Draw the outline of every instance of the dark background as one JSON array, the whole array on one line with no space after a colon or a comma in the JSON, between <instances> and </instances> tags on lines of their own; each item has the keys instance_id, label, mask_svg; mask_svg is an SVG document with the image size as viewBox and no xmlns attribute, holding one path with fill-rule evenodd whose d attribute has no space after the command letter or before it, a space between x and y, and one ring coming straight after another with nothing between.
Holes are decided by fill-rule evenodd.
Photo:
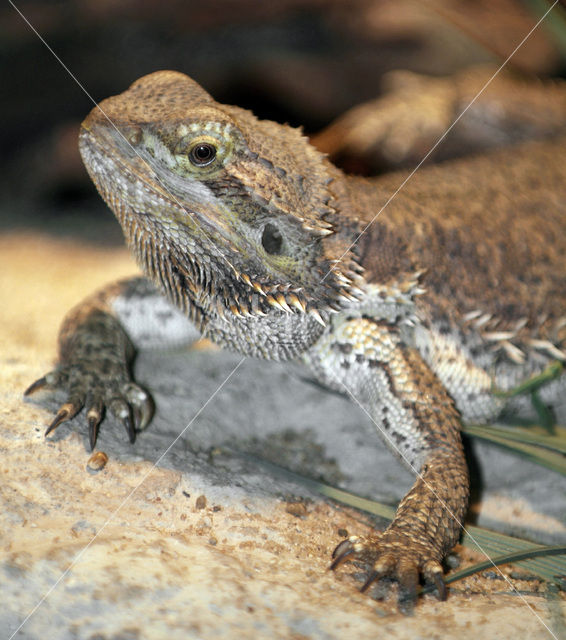
<instances>
[{"instance_id":1,"label":"dark background","mask_svg":"<svg viewBox=\"0 0 566 640\"><path fill-rule=\"evenodd\" d=\"M548 5L542 0L213 0L100 0L52 1L14 0L15 4L95 101L122 91L138 77L159 69L173 68L191 75L220 101L250 108L259 116L303 126L308 134L316 133L351 106L378 96L383 73L400 68L442 76L472 64L503 61L531 29ZM85 174L77 149L78 126L94 104L12 6L4 2L0 12L1 83L0 122L0 231L31 226L60 236L79 235L93 242L119 243L122 235ZM565 73L565 9L556 7L552 17L532 35L513 58L510 68L542 77L563 77Z\"/></svg>"}]
</instances>

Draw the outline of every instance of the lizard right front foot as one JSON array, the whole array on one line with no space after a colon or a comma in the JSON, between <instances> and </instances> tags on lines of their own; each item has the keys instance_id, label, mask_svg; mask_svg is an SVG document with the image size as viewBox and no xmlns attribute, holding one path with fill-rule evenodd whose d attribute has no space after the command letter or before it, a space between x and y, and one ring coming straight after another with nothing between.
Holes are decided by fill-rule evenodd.
<instances>
[{"instance_id":1,"label":"lizard right front foot","mask_svg":"<svg viewBox=\"0 0 566 640\"><path fill-rule=\"evenodd\" d=\"M108 410L123 424L131 443L135 442L136 431L144 429L152 418L154 407L151 397L144 389L123 375L113 376L110 367L103 368L97 373L93 372L97 367L82 363L58 367L33 383L24 391L24 396L29 396L40 390L49 390L64 389L67 394L67 399L60 407L54 418L45 431L46 437L61 424L77 415L82 409L86 408L90 447L94 449L100 424Z\"/></svg>"},{"instance_id":2,"label":"lizard right front foot","mask_svg":"<svg viewBox=\"0 0 566 640\"><path fill-rule=\"evenodd\" d=\"M371 569L361 591L366 592L374 582L378 582L384 579L395 579L398 583L398 605L401 612L408 616L412 613L416 603L420 576L422 575L427 583L435 586L440 600L446 600L446 588L442 577L443 571L440 562L442 555L430 541L421 539L416 533L414 537L390 527L387 531L366 538L353 536L341 542L333 552L333 561L330 567L333 571L347 560L358 558L370 564Z\"/></svg>"}]
</instances>

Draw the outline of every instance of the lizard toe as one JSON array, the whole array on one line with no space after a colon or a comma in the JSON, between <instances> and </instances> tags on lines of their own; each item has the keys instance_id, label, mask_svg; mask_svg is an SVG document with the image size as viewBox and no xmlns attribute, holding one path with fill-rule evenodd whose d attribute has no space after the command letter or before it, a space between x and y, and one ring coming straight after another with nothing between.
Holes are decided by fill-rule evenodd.
<instances>
[{"instance_id":1,"label":"lizard toe","mask_svg":"<svg viewBox=\"0 0 566 640\"><path fill-rule=\"evenodd\" d=\"M363 540L357 536L351 536L337 545L332 554L333 561L330 566L330 570L334 570L337 568L352 556L354 556L360 552L359 544L363 544Z\"/></svg>"},{"instance_id":2,"label":"lizard toe","mask_svg":"<svg viewBox=\"0 0 566 640\"><path fill-rule=\"evenodd\" d=\"M87 418L89 433L89 441L91 450L95 448L98 432L98 428L103 416L104 406L102 399L97 399L92 401L87 412Z\"/></svg>"},{"instance_id":3,"label":"lizard toe","mask_svg":"<svg viewBox=\"0 0 566 640\"><path fill-rule=\"evenodd\" d=\"M130 443L134 444L136 436L136 429L132 413L132 409L128 402L121 395L110 399L108 403L108 407L111 413L123 424L129 439Z\"/></svg>"},{"instance_id":4,"label":"lizard toe","mask_svg":"<svg viewBox=\"0 0 566 640\"><path fill-rule=\"evenodd\" d=\"M46 437L56 429L62 423L71 419L81 410L84 405L84 399L74 396L76 397L70 399L60 407L56 415L52 421L48 426L45 432Z\"/></svg>"},{"instance_id":5,"label":"lizard toe","mask_svg":"<svg viewBox=\"0 0 566 640\"><path fill-rule=\"evenodd\" d=\"M401 612L406 615L410 615L413 613L417 599L419 583L419 570L415 562L410 558L404 558L399 561L396 569L396 573L399 585L398 596L398 605Z\"/></svg>"},{"instance_id":6,"label":"lizard toe","mask_svg":"<svg viewBox=\"0 0 566 640\"><path fill-rule=\"evenodd\" d=\"M154 404L152 398L145 390L135 383L129 383L123 387L123 394L130 405L133 412L136 430L144 430L152 419L154 412Z\"/></svg>"},{"instance_id":7,"label":"lizard toe","mask_svg":"<svg viewBox=\"0 0 566 640\"><path fill-rule=\"evenodd\" d=\"M42 389L48 386L47 380L47 376L43 376L35 381L25 389L23 396L25 397L29 396Z\"/></svg>"},{"instance_id":8,"label":"lizard toe","mask_svg":"<svg viewBox=\"0 0 566 640\"><path fill-rule=\"evenodd\" d=\"M391 555L382 555L373 565L373 568L361 589L361 592L365 593L373 583L389 576L395 570L396 559Z\"/></svg>"},{"instance_id":9,"label":"lizard toe","mask_svg":"<svg viewBox=\"0 0 566 640\"><path fill-rule=\"evenodd\" d=\"M447 598L447 591L443 576L444 572L440 563L434 560L428 560L423 567L423 571L424 578L427 584L433 584L436 588L437 596L440 601L445 601Z\"/></svg>"},{"instance_id":10,"label":"lizard toe","mask_svg":"<svg viewBox=\"0 0 566 640\"><path fill-rule=\"evenodd\" d=\"M68 375L62 370L53 370L35 381L25 389L23 396L27 397L41 390L52 390L63 387L68 379Z\"/></svg>"}]
</instances>

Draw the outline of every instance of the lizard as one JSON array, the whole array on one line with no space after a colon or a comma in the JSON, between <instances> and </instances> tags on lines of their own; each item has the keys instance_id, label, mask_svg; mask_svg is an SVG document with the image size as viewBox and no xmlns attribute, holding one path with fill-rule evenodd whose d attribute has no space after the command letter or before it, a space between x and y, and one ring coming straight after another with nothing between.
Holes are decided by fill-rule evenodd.
<instances>
[{"instance_id":1,"label":"lizard","mask_svg":"<svg viewBox=\"0 0 566 640\"><path fill-rule=\"evenodd\" d=\"M307 141L301 130L255 117L249 110L217 103L197 82L177 71L160 71L141 78L124 92L103 101L83 121L79 136L80 152L91 178L122 226L125 238L144 274L114 283L93 294L66 315L59 333L59 359L54 369L28 387L27 395L41 389L64 389L67 396L45 434L85 410L91 448L95 446L100 423L108 412L123 422L131 442L152 418L152 396L132 379L131 366L137 350L160 344L188 344L200 335L247 356L299 362L327 387L347 394L368 413L389 446L412 468L417 477L385 532L345 538L334 551L331 569L356 558L370 566L363 591L375 583L398 582L398 605L405 614L414 610L420 580L434 584L439 598L446 598L442 560L458 540L469 497L469 477L460 433L463 422L491 422L504 411L527 411L526 399L500 393L541 372L551 361L566 361L566 145L564 139L535 142L422 169L391 199L402 178L398 173L370 179L345 175ZM566 393L566 375L540 388L541 399L557 411Z\"/></svg>"}]
</instances>

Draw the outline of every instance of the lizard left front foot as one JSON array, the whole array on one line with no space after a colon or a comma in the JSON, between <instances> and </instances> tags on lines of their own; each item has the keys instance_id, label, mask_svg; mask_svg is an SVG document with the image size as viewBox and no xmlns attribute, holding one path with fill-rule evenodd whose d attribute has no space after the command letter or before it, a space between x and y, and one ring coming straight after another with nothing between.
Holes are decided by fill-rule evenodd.
<instances>
[{"instance_id":1,"label":"lizard left front foot","mask_svg":"<svg viewBox=\"0 0 566 640\"><path fill-rule=\"evenodd\" d=\"M385 578L391 578L397 581L399 586L398 603L400 611L409 616L413 611L417 598L420 575L422 575L426 583L431 583L436 587L440 601L446 599L446 589L438 551L429 544L406 533L391 528L380 534L368 537L352 536L339 544L333 552L333 561L330 567L333 570L347 560L358 559L371 564L372 568L366 581L361 589L363 593L375 582Z\"/></svg>"},{"instance_id":2,"label":"lizard left front foot","mask_svg":"<svg viewBox=\"0 0 566 640\"><path fill-rule=\"evenodd\" d=\"M151 419L154 409L153 401L147 392L133 381L125 378L105 376L103 371L96 368L96 362L92 361L89 365L58 365L56 369L37 380L25 390L24 396L28 397L39 391L45 390L49 392L62 389L67 395L66 401L60 406L55 416L45 431L46 437L60 425L76 416L85 408L91 451L95 447L99 426L105 415L107 410L124 425L130 442L134 443L137 431L145 428Z\"/></svg>"}]
</instances>

